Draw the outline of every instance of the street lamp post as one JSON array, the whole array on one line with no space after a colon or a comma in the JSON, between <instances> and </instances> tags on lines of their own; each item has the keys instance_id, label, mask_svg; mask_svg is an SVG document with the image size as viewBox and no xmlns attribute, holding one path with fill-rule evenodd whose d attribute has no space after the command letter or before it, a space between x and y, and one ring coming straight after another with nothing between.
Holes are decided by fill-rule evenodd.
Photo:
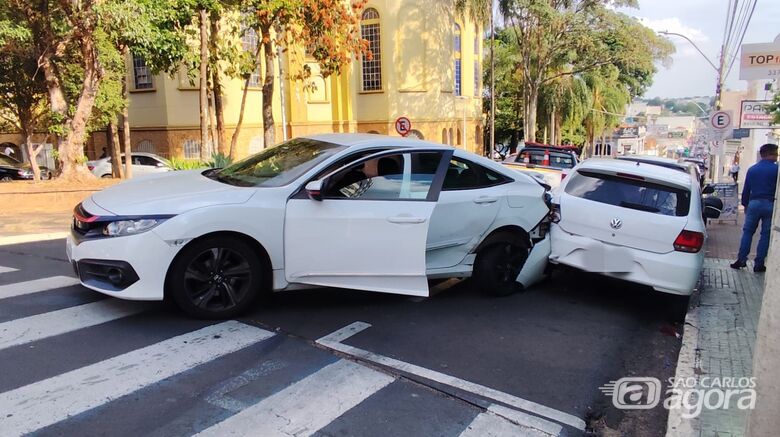
<instances>
[{"instance_id":1,"label":"street lamp post","mask_svg":"<svg viewBox=\"0 0 780 437\"><path fill-rule=\"evenodd\" d=\"M702 55L709 64L717 73L716 96L716 100L715 105L717 110L720 110L722 105L722 93L724 78L725 54L725 43L721 47L720 55L718 65L711 61L709 57L689 38L685 35L673 32L663 31L657 32L662 35L672 35L684 38ZM717 182L722 172L720 167L725 159L725 148L723 144L719 144L718 151L718 155L710 154L717 158L715 164L710 166L711 177Z\"/></svg>"}]
</instances>

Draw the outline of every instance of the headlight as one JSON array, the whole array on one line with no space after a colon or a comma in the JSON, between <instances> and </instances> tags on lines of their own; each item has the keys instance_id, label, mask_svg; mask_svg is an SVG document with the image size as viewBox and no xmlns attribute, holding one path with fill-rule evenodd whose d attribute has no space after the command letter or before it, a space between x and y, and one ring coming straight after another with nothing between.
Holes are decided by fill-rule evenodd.
<instances>
[{"instance_id":1,"label":"headlight","mask_svg":"<svg viewBox=\"0 0 780 437\"><path fill-rule=\"evenodd\" d=\"M103 230L103 235L114 237L118 236L131 235L145 232L163 222L166 219L136 219L134 220L121 220L108 223Z\"/></svg>"}]
</instances>

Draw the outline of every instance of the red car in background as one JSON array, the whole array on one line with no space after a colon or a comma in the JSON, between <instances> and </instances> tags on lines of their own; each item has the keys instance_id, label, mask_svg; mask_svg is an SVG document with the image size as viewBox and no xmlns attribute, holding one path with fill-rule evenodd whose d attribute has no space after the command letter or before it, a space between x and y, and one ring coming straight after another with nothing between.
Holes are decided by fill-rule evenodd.
<instances>
[{"instance_id":1,"label":"red car in background","mask_svg":"<svg viewBox=\"0 0 780 437\"><path fill-rule=\"evenodd\" d=\"M526 142L524 147L517 153L508 156L502 163L503 165L528 174L543 181L552 188L557 187L566 176L569 170L579 163L578 154L578 148L574 146L556 146L530 142Z\"/></svg>"}]
</instances>

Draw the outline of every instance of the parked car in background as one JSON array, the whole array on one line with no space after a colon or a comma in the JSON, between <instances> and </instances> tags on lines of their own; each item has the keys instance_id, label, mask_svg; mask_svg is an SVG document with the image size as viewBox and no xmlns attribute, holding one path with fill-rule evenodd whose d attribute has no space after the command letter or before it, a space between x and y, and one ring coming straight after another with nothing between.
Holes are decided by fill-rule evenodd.
<instances>
[{"instance_id":1,"label":"parked car in background","mask_svg":"<svg viewBox=\"0 0 780 437\"><path fill-rule=\"evenodd\" d=\"M565 265L653 287L657 291L679 295L690 295L698 280L704 258L702 247L706 239L705 218L718 218L722 202L714 198L703 199L700 187L693 178L679 170L658 165L623 159L590 159L578 165L566 179L553 200L558 214L551 231L552 241L551 262Z\"/></svg>"},{"instance_id":2,"label":"parked car in background","mask_svg":"<svg viewBox=\"0 0 780 437\"><path fill-rule=\"evenodd\" d=\"M20 161L3 153L0 153L0 181L25 180L32 180L34 177L32 169L29 164ZM51 170L45 166L39 166L41 179L46 180L51 179L53 175Z\"/></svg>"},{"instance_id":3,"label":"parked car in background","mask_svg":"<svg viewBox=\"0 0 780 437\"><path fill-rule=\"evenodd\" d=\"M703 173L700 173L698 166L693 163L687 162L680 159L674 159L648 155L625 155L616 157L616 159L655 165L679 171L684 172L690 175L692 179L698 183L701 188L704 184L704 177Z\"/></svg>"},{"instance_id":4,"label":"parked car in background","mask_svg":"<svg viewBox=\"0 0 780 437\"><path fill-rule=\"evenodd\" d=\"M167 172L173 170L166 159L154 154L143 152L131 152L133 176ZM108 157L86 162L86 164L89 170L97 177L108 178L112 177L111 157ZM122 163L125 164L125 157L123 153L122 158Z\"/></svg>"},{"instance_id":5,"label":"parked car in background","mask_svg":"<svg viewBox=\"0 0 780 437\"><path fill-rule=\"evenodd\" d=\"M539 174L543 177L546 184L553 188L558 187L567 174L569 170L575 166L578 162L576 150L573 146L554 146L535 143L524 143L526 144L518 153L510 155L504 160L502 164L516 171L532 173L531 175L538 178Z\"/></svg>"},{"instance_id":6,"label":"parked car in background","mask_svg":"<svg viewBox=\"0 0 780 437\"><path fill-rule=\"evenodd\" d=\"M66 245L67 254L84 286L121 299L160 300L168 296L190 315L209 318L231 317L248 308L261 293L314 286L326 286L419 296L429 296L428 279L473 276L484 292L505 295L531 285L542 277L549 257L549 200L546 192L533 178L511 171L498 163L463 150L423 141L367 134L328 134L293 139L222 169L180 171L123 182L93 194L75 208L73 228Z\"/></svg>"}]
</instances>

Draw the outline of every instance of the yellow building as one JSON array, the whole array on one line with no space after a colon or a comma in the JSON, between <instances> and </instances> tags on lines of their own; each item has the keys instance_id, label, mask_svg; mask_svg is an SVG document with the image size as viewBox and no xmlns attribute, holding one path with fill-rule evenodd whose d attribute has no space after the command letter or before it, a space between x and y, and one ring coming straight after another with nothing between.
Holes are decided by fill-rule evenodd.
<instances>
[{"instance_id":1,"label":"yellow building","mask_svg":"<svg viewBox=\"0 0 780 437\"><path fill-rule=\"evenodd\" d=\"M316 63L304 55L302 48L291 49L280 59L287 78L305 63L311 67L312 75L307 84L286 79L280 88L278 77L275 83L273 107L277 141L303 135L327 132L365 132L396 135L395 120L404 115L412 124L410 134L428 140L459 146L478 153L482 150L481 63L483 52L480 27L453 12L453 0L371 0L362 12L361 34L369 43L374 57L354 60L341 75L322 78ZM130 91L129 115L133 150L150 152L169 157L198 158L200 143L198 91L183 72L174 77L150 74L142 59L128 60ZM252 76L238 147L240 157L263 149L260 74ZM224 87L224 116L228 144L238 120L244 80L228 80ZM97 132L92 135L88 155L98 155L107 142L105 132ZM244 49L251 50L257 45L257 36L249 32L243 39Z\"/></svg>"}]
</instances>

